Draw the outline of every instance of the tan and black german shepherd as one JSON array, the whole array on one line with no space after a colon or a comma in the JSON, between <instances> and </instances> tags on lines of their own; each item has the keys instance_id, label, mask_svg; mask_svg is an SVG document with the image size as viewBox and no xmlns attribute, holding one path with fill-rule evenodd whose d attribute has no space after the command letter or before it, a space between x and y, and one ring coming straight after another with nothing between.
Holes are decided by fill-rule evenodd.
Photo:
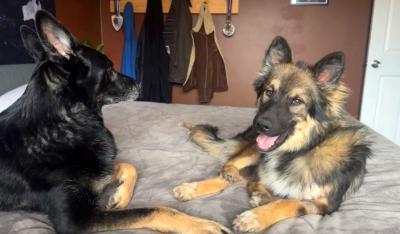
<instances>
[{"instance_id":1,"label":"tan and black german shepherd","mask_svg":"<svg viewBox=\"0 0 400 234\"><path fill-rule=\"evenodd\" d=\"M310 214L328 214L337 210L344 198L358 189L366 172L366 160L370 153L365 128L345 111L346 100L350 91L340 80L344 67L344 55L341 51L328 54L311 68L302 62L292 63L291 51L285 39L277 36L267 50L259 78L254 83L257 94L258 111L251 126L245 131L230 139L222 139L217 136L217 128L209 125L185 126L190 129L192 141L210 154L230 157L219 176L207 180L183 184L174 189L175 198L184 201L219 192L236 182L244 179L248 181L248 190L251 204L254 208L239 215L233 222L236 230L240 232L259 232L284 219ZM281 198L273 200L273 195Z\"/></svg>"}]
</instances>

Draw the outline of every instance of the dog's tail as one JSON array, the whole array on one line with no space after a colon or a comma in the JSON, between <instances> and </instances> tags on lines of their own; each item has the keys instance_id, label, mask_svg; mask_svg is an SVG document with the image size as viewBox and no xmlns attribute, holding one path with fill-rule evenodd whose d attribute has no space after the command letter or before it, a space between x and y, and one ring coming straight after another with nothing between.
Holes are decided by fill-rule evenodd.
<instances>
[{"instance_id":1,"label":"dog's tail","mask_svg":"<svg viewBox=\"0 0 400 234\"><path fill-rule=\"evenodd\" d=\"M230 157L239 153L243 150L250 144L251 144L251 140L246 139L240 134L232 138L227 139L223 139L218 136L218 128L214 126L208 124L204 124L194 125L185 122L180 125L190 130L190 139L204 151L211 155L216 156L226 156Z\"/></svg>"}]
</instances>

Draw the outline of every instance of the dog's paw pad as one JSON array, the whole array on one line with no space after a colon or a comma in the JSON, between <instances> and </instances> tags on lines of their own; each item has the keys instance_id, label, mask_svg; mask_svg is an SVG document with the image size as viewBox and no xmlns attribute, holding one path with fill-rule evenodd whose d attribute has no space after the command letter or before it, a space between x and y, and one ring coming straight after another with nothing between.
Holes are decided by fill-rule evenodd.
<instances>
[{"instance_id":1,"label":"dog's paw pad","mask_svg":"<svg viewBox=\"0 0 400 234\"><path fill-rule=\"evenodd\" d=\"M230 183L234 183L239 181L243 179L242 178L239 171L236 167L232 166L224 166L221 172L221 176Z\"/></svg>"},{"instance_id":2,"label":"dog's paw pad","mask_svg":"<svg viewBox=\"0 0 400 234\"><path fill-rule=\"evenodd\" d=\"M121 184L117 190L109 199L106 205L106 210L122 209L126 208L129 204L132 198L133 193L133 189L131 192L131 189L127 188L122 182Z\"/></svg>"},{"instance_id":3,"label":"dog's paw pad","mask_svg":"<svg viewBox=\"0 0 400 234\"><path fill-rule=\"evenodd\" d=\"M267 194L260 192L253 192L251 195L249 202L252 207L256 207L267 204L268 203L272 200L271 199Z\"/></svg>"},{"instance_id":4,"label":"dog's paw pad","mask_svg":"<svg viewBox=\"0 0 400 234\"><path fill-rule=\"evenodd\" d=\"M180 201L188 201L193 199L194 197L195 199L195 194L197 183L185 183L181 185L174 188L173 191L175 198Z\"/></svg>"},{"instance_id":5,"label":"dog's paw pad","mask_svg":"<svg viewBox=\"0 0 400 234\"><path fill-rule=\"evenodd\" d=\"M251 210L243 213L238 216L237 217L234 221L233 223L234 227L235 230L239 232L248 232L252 233L254 232L258 232L262 230L262 228L258 220L256 215Z\"/></svg>"}]
</instances>

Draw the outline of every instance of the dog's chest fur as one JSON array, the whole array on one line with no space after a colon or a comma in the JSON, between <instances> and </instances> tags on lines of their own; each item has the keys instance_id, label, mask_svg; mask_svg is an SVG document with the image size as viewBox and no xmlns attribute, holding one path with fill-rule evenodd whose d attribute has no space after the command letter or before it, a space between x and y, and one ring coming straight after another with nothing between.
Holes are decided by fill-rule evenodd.
<instances>
[{"instance_id":1,"label":"dog's chest fur","mask_svg":"<svg viewBox=\"0 0 400 234\"><path fill-rule=\"evenodd\" d=\"M292 199L298 199L302 200L309 199L317 199L325 192L323 186L318 185L315 180L311 170L303 158L298 158L289 162L285 170L280 168L281 163L279 159L275 154L269 157L262 159L261 163L259 164L258 173L260 180L273 194L282 197L286 197Z\"/></svg>"}]
</instances>

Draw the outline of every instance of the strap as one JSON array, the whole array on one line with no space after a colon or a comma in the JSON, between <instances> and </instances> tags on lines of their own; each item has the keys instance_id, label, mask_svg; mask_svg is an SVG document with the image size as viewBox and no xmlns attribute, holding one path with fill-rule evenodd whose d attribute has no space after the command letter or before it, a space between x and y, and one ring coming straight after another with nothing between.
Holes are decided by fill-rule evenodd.
<instances>
[{"instance_id":1,"label":"strap","mask_svg":"<svg viewBox=\"0 0 400 234\"><path fill-rule=\"evenodd\" d=\"M200 7L200 12L195 26L193 29L194 32L199 32L204 22L204 25L205 33L208 34L212 33L215 29L215 28L212 17L208 9L208 4L205 2L203 2Z\"/></svg>"}]
</instances>

